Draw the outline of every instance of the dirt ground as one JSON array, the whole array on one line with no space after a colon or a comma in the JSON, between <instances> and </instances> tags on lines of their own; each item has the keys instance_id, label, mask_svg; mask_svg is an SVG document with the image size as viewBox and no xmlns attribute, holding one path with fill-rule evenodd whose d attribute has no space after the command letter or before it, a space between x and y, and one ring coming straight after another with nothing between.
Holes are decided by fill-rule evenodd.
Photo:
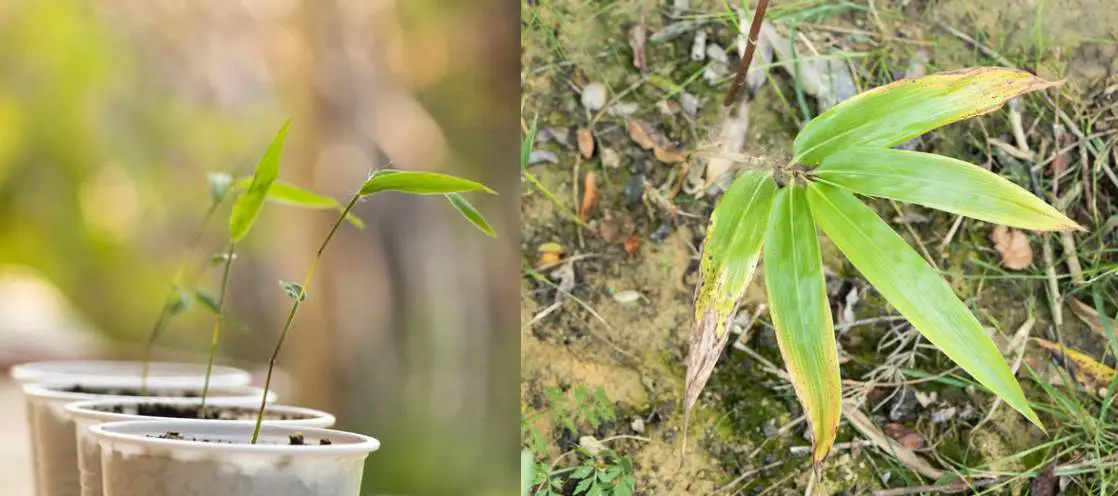
<instances>
[{"instance_id":1,"label":"dirt ground","mask_svg":"<svg viewBox=\"0 0 1118 496\"><path fill-rule=\"evenodd\" d=\"M737 64L737 23L730 2L695 0L691 2L540 0L522 2L522 112L525 135L536 122L522 195L522 431L544 439L546 448L526 442L540 464L563 468L588 456L572 452L587 435L632 460L636 494L853 494L936 483L879 449L844 421L836 448L817 478L812 473L800 408L790 387L771 370L782 366L764 304L763 281L755 280L738 314L740 337L732 339L701 399L683 448L681 399L699 251L710 213L733 169L712 179L703 162L686 154L716 140L721 99L729 86L727 74L707 79L716 57L691 58L697 31L728 52L728 67ZM773 2L766 19L787 40L794 35L806 60L834 60L852 76L851 89L865 90L914 73L1008 63L1067 84L1050 93L1086 136L1118 128L1118 12L1104 0L830 2ZM950 283L1003 345L1016 334L1059 340L1109 364L1105 340L1071 304L1072 297L1090 303L1094 291L1112 316L1116 308L1114 225L1118 184L1090 164L1083 176L1050 174L1040 166L1040 186L1079 191L1067 204L1067 213L1090 229L1074 251L1055 237L1028 235L1035 259L1023 270L1008 270L989 239L993 226L918 207L881 202L871 203L909 242L932 254ZM895 387L849 387L845 396L858 397L873 423L938 467L1032 474L1050 459L1068 463L1086 459L1072 450L1010 455L1050 439L1003 406L990 410L994 398L969 386L963 373ZM833 313L848 325L839 332L844 380L887 382L950 371L951 363L913 333L824 239L824 259ZM843 97L835 85L827 94L800 83L790 65L757 60L767 76L751 94L742 153L759 157L786 154L805 113L818 114L823 100ZM1005 110L930 133L912 146L981 164L1029 188L1029 168L990 141L1013 141ZM574 431L553 416L556 404L548 389L568 392L578 388L605 391L617 417L596 426L577 421ZM1029 140L1038 156L1055 156L1054 106L1031 95L1021 102ZM1116 167L1111 133L1094 139L1084 161ZM1098 485L1087 477L1061 477L1066 494L1087 494ZM987 487L992 494L1024 494L1030 475ZM606 90L601 110L584 107L585 88L601 82ZM1077 255L1087 282L1072 282L1067 259ZM1026 363L1043 371L1049 356L1029 350ZM1053 306L1049 298L1049 264L1061 296ZM634 118L647 127L651 147L632 131ZM1022 381L1029 396L1045 394L1042 386ZM555 494L573 493L570 482ZM593 139L592 154L581 151Z\"/></svg>"}]
</instances>

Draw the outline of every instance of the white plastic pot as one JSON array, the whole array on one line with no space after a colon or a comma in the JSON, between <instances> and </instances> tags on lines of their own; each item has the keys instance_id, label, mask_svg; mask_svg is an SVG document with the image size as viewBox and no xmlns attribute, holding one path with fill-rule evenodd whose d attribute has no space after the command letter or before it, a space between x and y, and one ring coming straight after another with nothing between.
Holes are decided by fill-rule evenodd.
<instances>
[{"instance_id":1,"label":"white plastic pot","mask_svg":"<svg viewBox=\"0 0 1118 496\"><path fill-rule=\"evenodd\" d=\"M157 401L141 398L122 399L101 399L67 404L65 409L74 419L77 441L81 491L82 496L102 496L102 474L100 445L90 432L89 428L103 423L140 420L171 419L167 417L142 415L138 413L138 406L146 404L181 406L193 411L200 406L200 399L194 398L169 399ZM331 427L335 421L335 416L322 411L306 408L278 405L268 405L265 410L264 425L284 425L323 428ZM234 418L245 416L245 420L230 419L206 420L183 418L174 419L190 422L228 422L255 425L255 417L259 406L234 406L216 405L215 412L223 414L231 413ZM120 409L122 413L113 412L113 408Z\"/></svg>"},{"instance_id":2,"label":"white plastic pot","mask_svg":"<svg viewBox=\"0 0 1118 496\"><path fill-rule=\"evenodd\" d=\"M260 444L249 444L254 426L231 422L151 421L132 421L100 424L90 430L101 446L104 496L194 496L355 496L359 495L365 457L379 448L379 441L370 437L341 431L291 426L267 425L262 428ZM292 434L300 434L306 445L291 445L289 439ZM174 432L183 439L165 439L158 436ZM321 439L329 439L330 445L320 445Z\"/></svg>"},{"instance_id":3,"label":"white plastic pot","mask_svg":"<svg viewBox=\"0 0 1118 496\"><path fill-rule=\"evenodd\" d=\"M143 366L141 361L49 361L23 364L13 367L10 372L11 377L21 383L71 381L75 384L132 387L140 387L142 383ZM152 387L201 387L205 382L206 364L168 362L149 362L147 384ZM237 368L214 365L210 382L211 386L226 387L245 386L251 382L251 373Z\"/></svg>"},{"instance_id":4,"label":"white plastic pot","mask_svg":"<svg viewBox=\"0 0 1118 496\"><path fill-rule=\"evenodd\" d=\"M136 398L131 396L66 391L77 384L69 382L28 384L23 386L30 426L35 477L38 496L79 496L81 492L74 422L64 408L68 403L96 399L117 399ZM239 386L235 387L211 387L209 403L216 405L259 405L263 392L261 388ZM182 398L185 394L199 395L201 388L161 388L149 387L150 396L145 397L156 401L169 398ZM269 391L269 402L274 402L275 396ZM82 386L97 390L103 386Z\"/></svg>"}]
</instances>

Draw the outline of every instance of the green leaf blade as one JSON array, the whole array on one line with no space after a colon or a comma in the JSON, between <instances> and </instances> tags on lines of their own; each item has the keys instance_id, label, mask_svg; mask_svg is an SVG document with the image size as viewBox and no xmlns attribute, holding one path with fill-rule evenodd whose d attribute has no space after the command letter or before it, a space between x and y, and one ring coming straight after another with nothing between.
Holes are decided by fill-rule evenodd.
<instances>
[{"instance_id":1,"label":"green leaf blade","mask_svg":"<svg viewBox=\"0 0 1118 496\"><path fill-rule=\"evenodd\" d=\"M271 186L278 176L283 145L291 122L289 119L279 131L257 165L251 182L245 192L239 195L230 215L230 234L231 242L236 242L242 239L252 227L266 199Z\"/></svg>"},{"instance_id":2,"label":"green leaf blade","mask_svg":"<svg viewBox=\"0 0 1118 496\"><path fill-rule=\"evenodd\" d=\"M480 191L492 194L496 194L493 190L478 182L440 173L411 171L403 171L386 169L378 171L367 180L359 192L363 197L385 191L393 191L416 195L427 195L457 193Z\"/></svg>"},{"instance_id":3,"label":"green leaf blade","mask_svg":"<svg viewBox=\"0 0 1118 496\"><path fill-rule=\"evenodd\" d=\"M937 272L877 215L849 192L830 185L815 183L809 186L808 198L813 215L824 232L883 297L935 346L982 384L1039 427L1043 427L999 351L976 319Z\"/></svg>"},{"instance_id":4,"label":"green leaf blade","mask_svg":"<svg viewBox=\"0 0 1118 496\"><path fill-rule=\"evenodd\" d=\"M495 231L480 212L468 201L460 193L448 193L446 198L462 216L479 230L491 237L496 237L497 235Z\"/></svg>"},{"instance_id":5,"label":"green leaf blade","mask_svg":"<svg viewBox=\"0 0 1118 496\"><path fill-rule=\"evenodd\" d=\"M332 209L340 212L345 209L338 201L331 197L314 192L286 182L276 180L269 189L266 197L267 201L272 203L309 209ZM364 229L365 225L363 221L351 212L346 214L346 220L359 229ZM237 191L243 191L248 189L252 181L251 177L238 179L234 185Z\"/></svg>"},{"instance_id":6,"label":"green leaf blade","mask_svg":"<svg viewBox=\"0 0 1118 496\"><path fill-rule=\"evenodd\" d=\"M994 67L979 67L958 71L937 73L917 78L905 79L862 93L839 104L809 122L794 139L794 154L798 163L817 165L827 156L839 150L855 146L888 148L948 124L993 111L1009 100L1024 93L1047 88L1059 84L1046 81L1023 71Z\"/></svg>"},{"instance_id":7,"label":"green leaf blade","mask_svg":"<svg viewBox=\"0 0 1118 496\"><path fill-rule=\"evenodd\" d=\"M752 278L761 254L761 249L776 189L776 185L768 174L748 170L735 180L719 202L711 216L707 239L703 246L700 272L703 280L695 302L695 320L700 321L708 310L715 310L716 335L720 338L734 306L742 297Z\"/></svg>"},{"instance_id":8,"label":"green leaf blade","mask_svg":"<svg viewBox=\"0 0 1118 496\"><path fill-rule=\"evenodd\" d=\"M782 356L812 432L814 461L819 462L829 453L836 435L841 414L841 385L836 340L826 291L819 240L803 186L789 186L777 191L765 240L763 268L771 315Z\"/></svg>"},{"instance_id":9,"label":"green leaf blade","mask_svg":"<svg viewBox=\"0 0 1118 496\"><path fill-rule=\"evenodd\" d=\"M997 224L1039 231L1067 231L1084 229L1036 196L1004 178L974 165L953 158L921 152L874 148L852 148L837 152L827 157L814 172L819 181L844 188L866 196L882 197L904 202L917 204Z\"/></svg>"},{"instance_id":10,"label":"green leaf blade","mask_svg":"<svg viewBox=\"0 0 1118 496\"><path fill-rule=\"evenodd\" d=\"M684 401L686 425L689 421L691 412L729 339L728 324L753 277L761 252L762 245L776 189L776 185L769 175L754 171L747 171L735 180L717 205L711 217L707 237L703 244L700 271L702 278L694 300L695 317L689 332L689 346Z\"/></svg>"}]
</instances>

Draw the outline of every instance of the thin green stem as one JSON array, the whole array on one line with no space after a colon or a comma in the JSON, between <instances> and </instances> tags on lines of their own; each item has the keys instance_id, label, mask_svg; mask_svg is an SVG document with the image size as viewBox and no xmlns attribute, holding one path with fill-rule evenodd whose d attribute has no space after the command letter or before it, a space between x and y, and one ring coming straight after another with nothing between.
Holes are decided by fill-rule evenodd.
<instances>
[{"instance_id":1,"label":"thin green stem","mask_svg":"<svg viewBox=\"0 0 1118 496\"><path fill-rule=\"evenodd\" d=\"M250 444L257 444L267 402L267 397L276 361L299 309L306 297L306 291L321 262L324 251L341 224L362 195L359 190L351 199L345 207L318 249L300 288L299 294L295 297L278 340L271 356L260 406Z\"/></svg>"},{"instance_id":2,"label":"thin green stem","mask_svg":"<svg viewBox=\"0 0 1118 496\"><path fill-rule=\"evenodd\" d=\"M164 304L147 340L142 366L142 374L140 395L145 397L147 389L147 379L149 374L152 349L156 340L162 333L171 319L170 309L174 302L177 290L181 287L182 275L187 264L187 259L191 257L197 248L208 224L224 198L224 195L211 203L187 246L187 250L180 262L174 278L164 299Z\"/></svg>"},{"instance_id":3,"label":"thin green stem","mask_svg":"<svg viewBox=\"0 0 1118 496\"><path fill-rule=\"evenodd\" d=\"M235 242L231 241L229 244L224 263L224 267L221 287L219 295L218 310L213 326L211 336L211 343L202 395L201 404L199 410L199 418L205 418L206 408L206 402L208 395L212 370L220 335L227 290L231 266L234 258Z\"/></svg>"}]
</instances>

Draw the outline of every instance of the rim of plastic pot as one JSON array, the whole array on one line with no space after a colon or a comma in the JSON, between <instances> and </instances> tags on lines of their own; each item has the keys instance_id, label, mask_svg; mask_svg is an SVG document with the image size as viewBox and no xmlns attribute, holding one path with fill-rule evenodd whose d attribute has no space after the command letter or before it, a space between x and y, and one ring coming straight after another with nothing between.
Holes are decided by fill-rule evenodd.
<instances>
[{"instance_id":1,"label":"rim of plastic pot","mask_svg":"<svg viewBox=\"0 0 1118 496\"><path fill-rule=\"evenodd\" d=\"M149 404L157 403L167 405L200 405L200 398L166 398L158 399L130 397L128 398L105 398L68 403L64 408L75 418L89 419L101 422L117 422L139 420L170 419L192 422L231 422L255 424L255 419L198 419L151 416L128 413L117 413L96 409L107 406ZM264 424L295 425L313 427L328 427L334 424L336 420L335 416L327 412L310 408L294 406L268 404L265 409L266 412L293 415L302 415L306 418L290 419L265 419ZM234 405L218 404L214 407L233 408L246 408L254 411L258 409L259 405Z\"/></svg>"},{"instance_id":2,"label":"rim of plastic pot","mask_svg":"<svg viewBox=\"0 0 1118 496\"><path fill-rule=\"evenodd\" d=\"M143 382L143 366L141 361L85 360L75 361L53 361L33 362L17 365L11 368L9 376L21 383L71 381L85 385L135 387L141 386ZM206 365L197 363L152 361L149 365L147 384L154 387L201 387L204 382ZM248 385L252 378L251 373L235 367L215 365L211 374L211 385L228 386L241 386Z\"/></svg>"},{"instance_id":3,"label":"rim of plastic pot","mask_svg":"<svg viewBox=\"0 0 1118 496\"><path fill-rule=\"evenodd\" d=\"M248 454L310 456L367 455L379 449L381 442L369 436L338 430L288 425L264 424L261 428L261 444L249 444L254 427L251 423L177 420L169 421L138 420L104 423L91 427L90 431L104 447L106 442L123 443L139 447L159 447L174 451L215 454ZM312 442L302 445L288 445L289 436L297 433L312 439L328 438L332 444L322 445ZM188 438L203 438L211 442L186 439L167 439L154 437L168 432L174 432Z\"/></svg>"},{"instance_id":4,"label":"rim of plastic pot","mask_svg":"<svg viewBox=\"0 0 1118 496\"><path fill-rule=\"evenodd\" d=\"M76 386L101 387L137 387L135 386L114 386L100 384L92 385L70 381L56 381L50 382L23 384L23 390L26 396L54 400L64 400L73 402L98 399L115 400L138 398L155 401L182 399L190 399L180 396L133 396L64 391L64 389ZM248 386L228 386L226 387L211 387L207 402L216 405L239 405L259 403L263 393L263 388ZM156 392L163 391L181 391L200 392L201 387L172 387L159 386L150 388ZM274 391L268 391L267 402L272 403L278 398Z\"/></svg>"}]
</instances>

